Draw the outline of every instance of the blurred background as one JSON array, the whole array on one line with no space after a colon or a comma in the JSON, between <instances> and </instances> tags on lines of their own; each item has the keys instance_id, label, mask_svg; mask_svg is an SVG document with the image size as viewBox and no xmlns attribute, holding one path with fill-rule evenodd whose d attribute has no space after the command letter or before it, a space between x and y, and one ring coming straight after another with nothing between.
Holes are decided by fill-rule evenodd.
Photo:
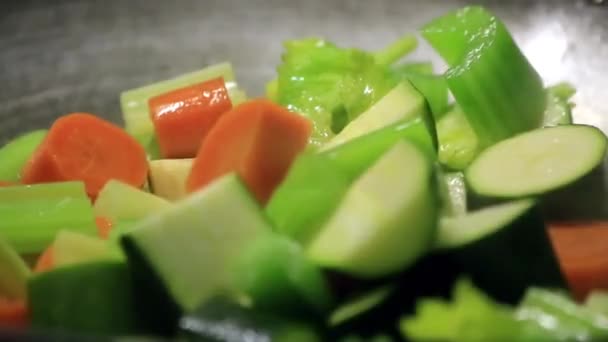
<instances>
[{"instance_id":1,"label":"blurred background","mask_svg":"<svg viewBox=\"0 0 608 342\"><path fill-rule=\"evenodd\" d=\"M408 0L317 0L295 1L265 0L186 0L168 1L140 0L136 1L102 0L5 1L0 6L0 143L25 130L48 126L57 116L76 111L92 112L120 123L119 95L121 91L201 68L212 63L229 60L235 67L238 81L253 96L263 94L263 84L273 77L282 49L281 42L287 39L308 36L323 36L341 45L373 49L380 48L405 33L414 31L427 21L451 9L465 5L471 1ZM597 125L608 133L608 8L586 0L507 1L476 1L487 6L503 18L528 57L548 83L566 80L573 82L579 91L575 99L578 104L575 113L577 121ZM423 44L411 59L435 60L439 70L443 63Z\"/></svg>"}]
</instances>

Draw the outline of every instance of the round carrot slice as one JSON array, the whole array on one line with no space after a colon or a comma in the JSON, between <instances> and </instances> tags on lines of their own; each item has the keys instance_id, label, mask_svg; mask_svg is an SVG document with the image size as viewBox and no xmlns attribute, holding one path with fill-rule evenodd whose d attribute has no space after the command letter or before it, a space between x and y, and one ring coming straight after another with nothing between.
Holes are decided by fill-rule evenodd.
<instances>
[{"instance_id":1,"label":"round carrot slice","mask_svg":"<svg viewBox=\"0 0 608 342\"><path fill-rule=\"evenodd\" d=\"M25 166L21 180L26 184L61 181L79 180L84 181L88 195L93 199L109 179L116 179L140 188L144 184L147 174L147 160L145 151L136 141L118 126L87 113L74 113L62 117L55 121L44 140Z\"/></svg>"},{"instance_id":2,"label":"round carrot slice","mask_svg":"<svg viewBox=\"0 0 608 342\"><path fill-rule=\"evenodd\" d=\"M557 256L559 260L564 274L575 298L582 300L594 289L608 289L608 222L588 222L586 223L558 223L549 225L549 233Z\"/></svg>"}]
</instances>

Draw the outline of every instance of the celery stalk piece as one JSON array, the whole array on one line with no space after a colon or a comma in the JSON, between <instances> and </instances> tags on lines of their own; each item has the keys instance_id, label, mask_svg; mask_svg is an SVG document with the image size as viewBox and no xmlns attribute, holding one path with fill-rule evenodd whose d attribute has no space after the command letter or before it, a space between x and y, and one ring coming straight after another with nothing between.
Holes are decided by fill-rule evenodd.
<instances>
[{"instance_id":1,"label":"celery stalk piece","mask_svg":"<svg viewBox=\"0 0 608 342\"><path fill-rule=\"evenodd\" d=\"M442 118L438 120L436 125L439 142L439 159L440 163L454 170L462 170L467 167L480 151L478 137L471 127L460 107L456 106L446 113Z\"/></svg>"},{"instance_id":2,"label":"celery stalk piece","mask_svg":"<svg viewBox=\"0 0 608 342\"><path fill-rule=\"evenodd\" d=\"M143 218L156 213L170 206L169 202L162 198L131 186L116 180L110 180L100 192L94 206L94 211L97 216L105 217L113 221L120 220L134 220Z\"/></svg>"},{"instance_id":3,"label":"celery stalk piece","mask_svg":"<svg viewBox=\"0 0 608 342\"><path fill-rule=\"evenodd\" d=\"M0 239L0 298L19 299L23 299L27 297L27 279L31 273L28 267L12 246L2 239Z\"/></svg>"},{"instance_id":4,"label":"celery stalk piece","mask_svg":"<svg viewBox=\"0 0 608 342\"><path fill-rule=\"evenodd\" d=\"M34 200L59 200L65 198L88 199L85 188L84 183L80 181L70 181L66 182L62 182L28 185L20 185L4 187L0 187L0 205L3 205L11 203L17 203L21 201Z\"/></svg>"},{"instance_id":5,"label":"celery stalk piece","mask_svg":"<svg viewBox=\"0 0 608 342\"><path fill-rule=\"evenodd\" d=\"M40 252L51 243L59 229L68 229L90 234L96 234L96 227L92 208L88 199L72 198L67 197L62 199L50 199L13 201L9 203L5 202L0 202L0 235L21 254L34 253Z\"/></svg>"},{"instance_id":6,"label":"celery stalk piece","mask_svg":"<svg viewBox=\"0 0 608 342\"><path fill-rule=\"evenodd\" d=\"M36 149L46 136L47 130L36 130L15 138L0 149L0 180L12 182L19 182L21 177L21 171L28 160Z\"/></svg>"},{"instance_id":7,"label":"celery stalk piece","mask_svg":"<svg viewBox=\"0 0 608 342\"><path fill-rule=\"evenodd\" d=\"M479 138L481 146L486 147L496 142L528 130L541 127L546 103L546 94L540 77L520 50L503 23L496 17L482 7L472 6L452 12L425 25L422 30L422 35L450 66L445 75L450 90Z\"/></svg>"},{"instance_id":8,"label":"celery stalk piece","mask_svg":"<svg viewBox=\"0 0 608 342\"><path fill-rule=\"evenodd\" d=\"M414 51L418 46L418 42L416 36L410 34L403 37L392 43L388 46L381 50L374 53L374 58L377 64L384 65L390 65Z\"/></svg>"},{"instance_id":9,"label":"celery stalk piece","mask_svg":"<svg viewBox=\"0 0 608 342\"><path fill-rule=\"evenodd\" d=\"M394 67L393 70L401 79L407 80L412 83L415 88L424 96L428 104L430 110L435 120L439 120L445 112L448 107L448 87L445 78L441 75L435 75L433 71L433 65L429 62L419 62L415 63L405 63Z\"/></svg>"},{"instance_id":10,"label":"celery stalk piece","mask_svg":"<svg viewBox=\"0 0 608 342\"><path fill-rule=\"evenodd\" d=\"M335 136L321 147L319 151L324 151L338 146L358 137L398 122L405 120L410 120L419 117L424 117L428 115L429 122L433 122L427 110L424 97L414 88L410 82L405 80L396 86L367 110L349 123Z\"/></svg>"},{"instance_id":11,"label":"celery stalk piece","mask_svg":"<svg viewBox=\"0 0 608 342\"><path fill-rule=\"evenodd\" d=\"M282 64L278 66L276 101L289 109L311 119L313 123L313 131L310 139L310 143L318 147L333 137L346 124L357 117L397 85L398 81L390 71L390 67L377 63L373 54L362 50L341 48L325 40L313 38L284 42L285 52L282 56Z\"/></svg>"},{"instance_id":12,"label":"celery stalk piece","mask_svg":"<svg viewBox=\"0 0 608 342\"><path fill-rule=\"evenodd\" d=\"M218 77L223 77L231 99L235 90L237 90L233 69L231 63L226 63L215 64L201 70L184 74L174 78L162 81L138 88L125 91L120 95L121 106L126 130L140 142L144 147L148 147L154 134L154 130L152 122L150 118L148 102L150 98L173 90L209 80Z\"/></svg>"}]
</instances>

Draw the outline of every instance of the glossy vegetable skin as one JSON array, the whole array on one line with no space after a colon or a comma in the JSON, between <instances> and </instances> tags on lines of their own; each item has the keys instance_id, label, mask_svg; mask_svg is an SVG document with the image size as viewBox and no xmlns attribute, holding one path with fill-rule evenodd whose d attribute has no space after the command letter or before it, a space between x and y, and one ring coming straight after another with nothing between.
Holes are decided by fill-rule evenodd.
<instances>
[{"instance_id":1,"label":"glossy vegetable skin","mask_svg":"<svg viewBox=\"0 0 608 342\"><path fill-rule=\"evenodd\" d=\"M156 96L149 99L150 114L155 128L155 132L162 158L190 158L195 156L202 141L222 114L230 110L232 106L223 78L216 78L207 81Z\"/></svg>"},{"instance_id":2,"label":"glossy vegetable skin","mask_svg":"<svg viewBox=\"0 0 608 342\"><path fill-rule=\"evenodd\" d=\"M432 21L422 29L422 35L450 66L445 75L448 85L458 104L463 110L471 126L479 138L482 147L486 147L496 142L522 132L540 127L542 122L546 103L546 97L541 78L531 65L515 43L502 21L482 7L470 6L447 14Z\"/></svg>"}]
</instances>

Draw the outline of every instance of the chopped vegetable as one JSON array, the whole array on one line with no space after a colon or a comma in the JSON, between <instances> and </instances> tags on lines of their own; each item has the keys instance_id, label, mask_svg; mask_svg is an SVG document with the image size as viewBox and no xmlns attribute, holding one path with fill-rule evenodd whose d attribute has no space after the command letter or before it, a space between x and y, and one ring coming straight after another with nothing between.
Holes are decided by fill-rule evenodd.
<instances>
[{"instance_id":1,"label":"chopped vegetable","mask_svg":"<svg viewBox=\"0 0 608 342\"><path fill-rule=\"evenodd\" d=\"M432 182L434 175L430 162L423 153L414 146L406 142L398 142L375 163L352 185L336 210L308 246L307 253L312 260L323 266L343 271L364 278L375 278L395 273L410 266L431 248L435 234L438 204Z\"/></svg>"},{"instance_id":2,"label":"chopped vegetable","mask_svg":"<svg viewBox=\"0 0 608 342\"><path fill-rule=\"evenodd\" d=\"M260 203L265 204L284 177L296 156L303 151L307 144L311 129L310 121L298 115L290 113L285 109L267 100L260 99L250 101L234 108L231 112L225 113L204 141L193 164L187 183L187 189L191 192L201 189L214 180L228 173L236 171L254 194Z\"/></svg>"},{"instance_id":3,"label":"chopped vegetable","mask_svg":"<svg viewBox=\"0 0 608 342\"><path fill-rule=\"evenodd\" d=\"M144 191L137 189L132 186L116 180L110 180L101 190L94 205L95 215L104 217L114 221L140 219L163 210L171 205L164 199ZM137 202L137 206L132 204Z\"/></svg>"},{"instance_id":4,"label":"chopped vegetable","mask_svg":"<svg viewBox=\"0 0 608 342\"><path fill-rule=\"evenodd\" d=\"M386 285L375 289L348 301L344 304L334 310L329 317L328 324L333 327L345 324L357 319L358 317L366 314L366 313L380 304L389 297L391 293L395 290L394 286ZM364 321L359 321L360 325L364 323Z\"/></svg>"},{"instance_id":5,"label":"chopped vegetable","mask_svg":"<svg viewBox=\"0 0 608 342\"><path fill-rule=\"evenodd\" d=\"M456 101L463 111L476 134L482 147L487 147L496 142L525 131L540 127L546 103L546 97L541 78L520 50L501 20L481 7L471 6L447 14L432 21L423 28L422 35L450 66L445 75L448 85Z\"/></svg>"},{"instance_id":6,"label":"chopped vegetable","mask_svg":"<svg viewBox=\"0 0 608 342\"><path fill-rule=\"evenodd\" d=\"M14 139L0 149L0 179L12 182L19 182L21 178L21 171L28 160L46 136L47 132L46 130L37 130L22 135Z\"/></svg>"},{"instance_id":7,"label":"chopped vegetable","mask_svg":"<svg viewBox=\"0 0 608 342\"><path fill-rule=\"evenodd\" d=\"M53 268L62 267L69 265L107 259L120 259L120 255L111 250L109 245L106 241L99 238L68 231L60 231L52 245L52 262Z\"/></svg>"},{"instance_id":8,"label":"chopped vegetable","mask_svg":"<svg viewBox=\"0 0 608 342\"><path fill-rule=\"evenodd\" d=\"M55 121L45 138L25 167L22 180L25 184L77 180L84 181L88 195L94 198L109 179L116 179L140 188L145 182L147 174L147 164L145 152L134 140L118 127L93 115L84 113L76 113L61 117Z\"/></svg>"},{"instance_id":9,"label":"chopped vegetable","mask_svg":"<svg viewBox=\"0 0 608 342\"><path fill-rule=\"evenodd\" d=\"M121 106L123 114L123 118L127 132L133 135L147 150L154 141L154 127L150 116L149 106L148 102L150 98L178 89L220 77L225 81L227 90L230 94L233 106L243 101L241 92L236 86L234 74L231 63L219 63L205 68L201 70L184 74L171 79L162 81L138 88L125 91L120 95Z\"/></svg>"},{"instance_id":10,"label":"chopped vegetable","mask_svg":"<svg viewBox=\"0 0 608 342\"><path fill-rule=\"evenodd\" d=\"M404 139L415 144L432 159L435 154L433 139L423 118L417 118L410 121L400 122L357 138L334 148L318 154L307 154L299 156L290 169L285 179L277 189L266 207L266 213L274 224L276 231L302 242L307 241L315 235L338 205L351 183L367 170L380 156L400 140Z\"/></svg>"},{"instance_id":11,"label":"chopped vegetable","mask_svg":"<svg viewBox=\"0 0 608 342\"><path fill-rule=\"evenodd\" d=\"M50 244L59 230L66 229L77 231L87 234L96 235L96 228L93 211L90 201L86 194L82 183L69 182L65 183L43 184L28 186L14 186L0 188L0 236L18 252L24 254L40 252Z\"/></svg>"},{"instance_id":12,"label":"chopped vegetable","mask_svg":"<svg viewBox=\"0 0 608 342\"><path fill-rule=\"evenodd\" d=\"M0 298L17 299L25 299L27 296L26 285L27 279L31 273L29 268L15 250L6 242L2 239L0 239ZM0 317L0 325L2 321Z\"/></svg>"},{"instance_id":13,"label":"chopped vegetable","mask_svg":"<svg viewBox=\"0 0 608 342\"><path fill-rule=\"evenodd\" d=\"M603 341L608 339L608 317L596 313L583 306L578 305L561 293L549 290L532 287L528 290L524 299L520 304L516 314L517 318L521 321L530 322L551 331L554 338L552 341Z\"/></svg>"},{"instance_id":14,"label":"chopped vegetable","mask_svg":"<svg viewBox=\"0 0 608 342\"><path fill-rule=\"evenodd\" d=\"M574 297L583 301L591 291L602 289L608 290L608 223L602 222L580 222L578 223L555 223L550 225L548 230L557 256Z\"/></svg>"},{"instance_id":15,"label":"chopped vegetable","mask_svg":"<svg viewBox=\"0 0 608 342\"><path fill-rule=\"evenodd\" d=\"M162 158L191 158L195 156L203 140L221 115L231 109L232 107L223 78L216 78L201 83L178 89L153 97L149 99L150 114L155 128L156 137L159 145Z\"/></svg>"},{"instance_id":16,"label":"chopped vegetable","mask_svg":"<svg viewBox=\"0 0 608 342\"><path fill-rule=\"evenodd\" d=\"M442 214L445 216L457 216L467 214L467 197L466 186L463 173L461 172L448 172L450 173L441 172L439 175L439 185L442 202Z\"/></svg>"},{"instance_id":17,"label":"chopped vegetable","mask_svg":"<svg viewBox=\"0 0 608 342\"><path fill-rule=\"evenodd\" d=\"M518 200L488 207L459 216L440 218L436 247L446 253L450 261L460 266L462 271L470 276L476 285L494 298L507 303L514 303L520 300L528 286L542 286L564 288L565 284L558 261L555 256L541 216L536 207L534 200ZM453 265L447 264L448 272ZM440 270L441 266L437 264L436 269Z\"/></svg>"},{"instance_id":18,"label":"chopped vegetable","mask_svg":"<svg viewBox=\"0 0 608 342\"><path fill-rule=\"evenodd\" d=\"M326 280L319 267L306 258L302 249L297 243L285 237L273 234L268 234L258 238L241 253L234 269L234 286L249 296L254 306L260 310L288 315L292 314L325 314L334 302Z\"/></svg>"},{"instance_id":19,"label":"chopped vegetable","mask_svg":"<svg viewBox=\"0 0 608 342\"><path fill-rule=\"evenodd\" d=\"M321 150L327 150L342 144L348 141L374 131L401 121L410 120L419 117L424 117L427 115L423 97L416 91L408 81L404 81L398 85L367 110L356 118L351 121L334 137L322 146Z\"/></svg>"},{"instance_id":20,"label":"chopped vegetable","mask_svg":"<svg viewBox=\"0 0 608 342\"><path fill-rule=\"evenodd\" d=\"M573 85L567 82L562 82L547 88L547 107L545 113L544 126L566 125L573 123L572 112L574 105L570 100L572 96L577 92Z\"/></svg>"},{"instance_id":21,"label":"chopped vegetable","mask_svg":"<svg viewBox=\"0 0 608 342\"><path fill-rule=\"evenodd\" d=\"M162 331L170 331L175 328L175 321L180 310L191 311L229 284L232 275L231 268L241 252L248 245L258 236L271 230L256 201L235 174L229 174L213 182L205 188L164 211L146 218L122 237L121 242L126 253L138 287L147 292L147 300L157 303L155 310L146 310L145 317Z\"/></svg>"},{"instance_id":22,"label":"chopped vegetable","mask_svg":"<svg viewBox=\"0 0 608 342\"><path fill-rule=\"evenodd\" d=\"M418 45L418 41L414 35L407 35L402 37L388 46L381 50L374 53L374 58L376 63L380 65L390 65L412 52L416 49Z\"/></svg>"},{"instance_id":23,"label":"chopped vegetable","mask_svg":"<svg viewBox=\"0 0 608 342\"><path fill-rule=\"evenodd\" d=\"M468 184L477 194L496 197L521 197L542 194L565 186L579 179L601 164L606 154L608 140L602 131L592 126L580 125L568 125L541 129L525 133L503 141L487 149L470 165L465 174Z\"/></svg>"},{"instance_id":24,"label":"chopped vegetable","mask_svg":"<svg viewBox=\"0 0 608 342\"><path fill-rule=\"evenodd\" d=\"M310 143L320 146L340 131L342 127L363 112L392 89L397 83L396 78L391 75L388 66L377 64L374 55L355 49L344 49L321 39L310 38L301 40L288 41L284 44L285 52L282 57L282 63L278 68L278 78L277 95L278 103L285 106L290 110L304 115L312 120L314 127ZM394 57L385 58L383 53L380 59L384 62L390 62ZM342 125L335 125L332 121L341 121Z\"/></svg>"},{"instance_id":25,"label":"chopped vegetable","mask_svg":"<svg viewBox=\"0 0 608 342\"><path fill-rule=\"evenodd\" d=\"M405 317L400 324L401 331L410 341L434 341L457 342L464 341L471 342L500 341L543 342L556 341L554 334L538 325L516 319L511 308L495 302L473 286L468 279L460 279L454 288L453 299L451 303L440 299L432 298L420 300L417 304L415 317Z\"/></svg>"},{"instance_id":26,"label":"chopped vegetable","mask_svg":"<svg viewBox=\"0 0 608 342\"><path fill-rule=\"evenodd\" d=\"M415 88L424 96L431 112L436 120L440 119L448 107L448 87L445 78L440 75L433 74L433 67L431 63L428 63L405 63L394 67L393 72L397 74L403 80L407 80L412 83Z\"/></svg>"},{"instance_id":27,"label":"chopped vegetable","mask_svg":"<svg viewBox=\"0 0 608 342\"><path fill-rule=\"evenodd\" d=\"M131 285L129 273L124 263L113 261L101 261L92 263L85 263L58 268L47 272L39 273L30 278L28 286L32 328L40 329L48 333L67 331L78 333L109 336L114 335L136 333L140 331L139 313L134 306L133 296L135 292Z\"/></svg>"},{"instance_id":28,"label":"chopped vegetable","mask_svg":"<svg viewBox=\"0 0 608 342\"><path fill-rule=\"evenodd\" d=\"M436 125L439 142L439 162L451 169L456 170L463 170L470 164L480 151L479 141L477 137L459 106L455 106L437 121Z\"/></svg>"},{"instance_id":29,"label":"chopped vegetable","mask_svg":"<svg viewBox=\"0 0 608 342\"><path fill-rule=\"evenodd\" d=\"M187 194L186 185L187 179L191 171L194 159L162 159L158 160L154 160L149 162L149 175L151 187L154 194L170 201L175 201L184 198Z\"/></svg>"}]
</instances>

